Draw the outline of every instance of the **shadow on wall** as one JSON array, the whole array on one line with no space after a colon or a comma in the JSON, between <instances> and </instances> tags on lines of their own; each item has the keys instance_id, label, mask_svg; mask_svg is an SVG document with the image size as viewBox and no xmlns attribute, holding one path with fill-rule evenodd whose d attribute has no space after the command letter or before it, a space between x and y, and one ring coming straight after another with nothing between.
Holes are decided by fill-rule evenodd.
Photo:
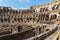
<instances>
[{"instance_id":1,"label":"shadow on wall","mask_svg":"<svg viewBox=\"0 0 60 40\"><path fill-rule=\"evenodd\" d=\"M12 35L8 35L1 37L0 36L0 40L22 40L30 37L35 36L35 33L31 30L29 30L21 33L13 34L14 35L10 34Z\"/></svg>"}]
</instances>

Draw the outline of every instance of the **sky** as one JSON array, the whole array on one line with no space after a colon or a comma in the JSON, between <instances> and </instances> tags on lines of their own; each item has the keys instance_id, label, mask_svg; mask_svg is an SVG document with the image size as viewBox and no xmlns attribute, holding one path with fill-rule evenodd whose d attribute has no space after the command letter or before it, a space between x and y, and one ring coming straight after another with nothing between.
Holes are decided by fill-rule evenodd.
<instances>
[{"instance_id":1,"label":"sky","mask_svg":"<svg viewBox=\"0 0 60 40\"><path fill-rule=\"evenodd\" d=\"M49 2L53 2L55 0L0 0L0 6L4 6L11 7L14 9L26 9L32 6L35 6L48 3Z\"/></svg>"}]
</instances>

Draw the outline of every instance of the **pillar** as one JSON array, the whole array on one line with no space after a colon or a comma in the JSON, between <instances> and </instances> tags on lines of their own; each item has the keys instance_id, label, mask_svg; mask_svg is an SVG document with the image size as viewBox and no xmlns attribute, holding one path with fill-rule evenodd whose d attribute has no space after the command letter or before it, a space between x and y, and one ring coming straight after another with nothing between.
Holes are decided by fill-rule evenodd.
<instances>
[{"instance_id":1,"label":"pillar","mask_svg":"<svg viewBox=\"0 0 60 40\"><path fill-rule=\"evenodd\" d=\"M15 33L19 32L18 31L18 30L15 26L12 30L12 34Z\"/></svg>"},{"instance_id":2,"label":"pillar","mask_svg":"<svg viewBox=\"0 0 60 40\"><path fill-rule=\"evenodd\" d=\"M41 33L43 33L43 28L41 28Z\"/></svg>"}]
</instances>

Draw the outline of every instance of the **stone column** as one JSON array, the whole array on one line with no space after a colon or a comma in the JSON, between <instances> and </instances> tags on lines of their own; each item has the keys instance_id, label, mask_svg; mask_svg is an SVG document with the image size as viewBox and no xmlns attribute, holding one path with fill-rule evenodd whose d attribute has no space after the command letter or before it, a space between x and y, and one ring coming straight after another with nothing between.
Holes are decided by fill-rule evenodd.
<instances>
[{"instance_id":1,"label":"stone column","mask_svg":"<svg viewBox=\"0 0 60 40\"><path fill-rule=\"evenodd\" d=\"M43 15L41 13L41 22L43 19Z\"/></svg>"},{"instance_id":2,"label":"stone column","mask_svg":"<svg viewBox=\"0 0 60 40\"><path fill-rule=\"evenodd\" d=\"M41 26L39 29L39 34L41 34Z\"/></svg>"},{"instance_id":3,"label":"stone column","mask_svg":"<svg viewBox=\"0 0 60 40\"><path fill-rule=\"evenodd\" d=\"M18 30L15 26L12 30L12 34L15 33L19 32L18 31Z\"/></svg>"},{"instance_id":4,"label":"stone column","mask_svg":"<svg viewBox=\"0 0 60 40\"><path fill-rule=\"evenodd\" d=\"M46 21L46 15L45 13L45 17L44 21Z\"/></svg>"},{"instance_id":5,"label":"stone column","mask_svg":"<svg viewBox=\"0 0 60 40\"><path fill-rule=\"evenodd\" d=\"M46 26L43 26L44 30L45 33L46 31Z\"/></svg>"},{"instance_id":6,"label":"stone column","mask_svg":"<svg viewBox=\"0 0 60 40\"><path fill-rule=\"evenodd\" d=\"M40 22L41 20L41 13L40 15Z\"/></svg>"},{"instance_id":7,"label":"stone column","mask_svg":"<svg viewBox=\"0 0 60 40\"><path fill-rule=\"evenodd\" d=\"M41 33L44 33L42 32L43 30L41 26L41 28Z\"/></svg>"}]
</instances>

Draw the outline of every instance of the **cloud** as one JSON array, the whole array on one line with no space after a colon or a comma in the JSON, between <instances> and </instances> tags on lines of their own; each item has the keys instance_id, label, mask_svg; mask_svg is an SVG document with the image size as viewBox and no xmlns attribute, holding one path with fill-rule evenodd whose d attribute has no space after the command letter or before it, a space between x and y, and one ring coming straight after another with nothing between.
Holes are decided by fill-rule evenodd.
<instances>
[{"instance_id":1,"label":"cloud","mask_svg":"<svg viewBox=\"0 0 60 40\"><path fill-rule=\"evenodd\" d=\"M26 8L19 8L22 9L28 9L28 7L24 7Z\"/></svg>"},{"instance_id":2,"label":"cloud","mask_svg":"<svg viewBox=\"0 0 60 40\"><path fill-rule=\"evenodd\" d=\"M28 7L23 7L17 8L12 5L12 7L11 5L12 9L28 9Z\"/></svg>"},{"instance_id":3,"label":"cloud","mask_svg":"<svg viewBox=\"0 0 60 40\"><path fill-rule=\"evenodd\" d=\"M32 0L19 0L20 3L28 3Z\"/></svg>"}]
</instances>

